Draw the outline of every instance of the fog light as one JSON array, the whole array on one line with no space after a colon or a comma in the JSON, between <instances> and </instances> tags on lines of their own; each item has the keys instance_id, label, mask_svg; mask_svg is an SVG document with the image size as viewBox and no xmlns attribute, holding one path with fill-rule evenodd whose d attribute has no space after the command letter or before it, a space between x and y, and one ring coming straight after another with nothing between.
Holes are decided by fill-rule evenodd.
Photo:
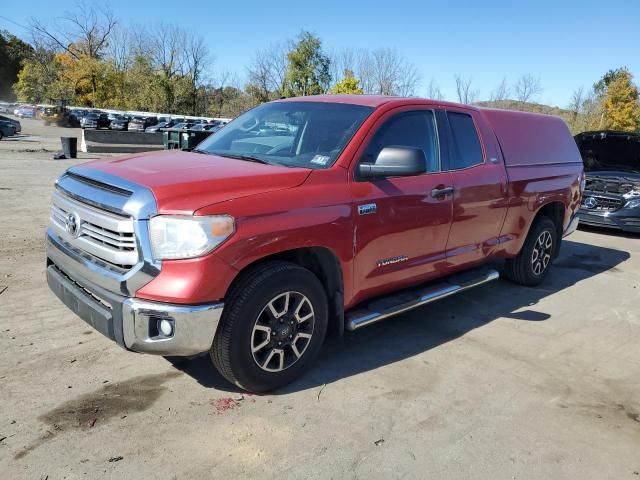
<instances>
[{"instance_id":1,"label":"fog light","mask_svg":"<svg viewBox=\"0 0 640 480\"><path fill-rule=\"evenodd\" d=\"M169 337L173 335L173 325L171 321L166 319L162 319L158 321L158 329L161 334L166 337Z\"/></svg>"}]
</instances>

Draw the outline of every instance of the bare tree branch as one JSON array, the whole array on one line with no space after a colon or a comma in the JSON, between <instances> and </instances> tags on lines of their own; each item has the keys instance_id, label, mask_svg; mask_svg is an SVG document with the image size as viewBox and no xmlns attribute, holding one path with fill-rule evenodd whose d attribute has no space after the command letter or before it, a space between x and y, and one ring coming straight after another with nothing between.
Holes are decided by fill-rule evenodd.
<instances>
[{"instance_id":1,"label":"bare tree branch","mask_svg":"<svg viewBox=\"0 0 640 480\"><path fill-rule=\"evenodd\" d=\"M514 86L514 92L517 100L522 104L529 102L543 91L539 78L535 78L530 74L523 74L516 82Z\"/></svg>"},{"instance_id":2,"label":"bare tree branch","mask_svg":"<svg viewBox=\"0 0 640 480\"><path fill-rule=\"evenodd\" d=\"M457 97L459 102L463 104L471 104L476 101L480 91L472 89L472 77L466 78L456 73L455 77Z\"/></svg>"},{"instance_id":3,"label":"bare tree branch","mask_svg":"<svg viewBox=\"0 0 640 480\"><path fill-rule=\"evenodd\" d=\"M503 77L499 85L491 92L490 96L490 100L495 103L499 103L503 102L507 100L510 94L510 89L508 84L507 77Z\"/></svg>"}]
</instances>

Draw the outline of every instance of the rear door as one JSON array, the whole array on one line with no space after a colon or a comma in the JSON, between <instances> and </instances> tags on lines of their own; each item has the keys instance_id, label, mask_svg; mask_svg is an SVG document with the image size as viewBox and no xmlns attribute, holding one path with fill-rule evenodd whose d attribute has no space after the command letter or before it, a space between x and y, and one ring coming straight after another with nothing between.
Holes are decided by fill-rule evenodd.
<instances>
[{"instance_id":1,"label":"rear door","mask_svg":"<svg viewBox=\"0 0 640 480\"><path fill-rule=\"evenodd\" d=\"M451 195L432 195L433 189L443 189L451 186L451 174L441 170L442 151L434 110L427 107L405 107L393 110L382 116L357 154L351 187L355 210L354 253L354 283L358 291L357 300L400 288L435 275L439 268L444 268L446 263L445 248L452 215ZM405 146L423 149L427 160L427 172L421 175L368 180L357 179L357 162L374 162L382 148L389 146Z\"/></svg>"},{"instance_id":2,"label":"rear door","mask_svg":"<svg viewBox=\"0 0 640 480\"><path fill-rule=\"evenodd\" d=\"M454 193L453 198L453 218L446 249L448 263L455 266L482 261L491 254L500 241L499 236L507 209L507 177L495 136L476 111L463 109L448 108L446 112L450 150L448 170L452 173Z\"/></svg>"}]
</instances>

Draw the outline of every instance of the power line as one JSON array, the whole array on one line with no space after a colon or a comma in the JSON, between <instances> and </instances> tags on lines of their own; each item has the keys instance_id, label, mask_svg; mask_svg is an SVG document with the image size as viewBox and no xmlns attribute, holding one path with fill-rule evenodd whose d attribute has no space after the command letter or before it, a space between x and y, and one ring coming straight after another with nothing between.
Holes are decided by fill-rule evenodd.
<instances>
[{"instance_id":1,"label":"power line","mask_svg":"<svg viewBox=\"0 0 640 480\"><path fill-rule=\"evenodd\" d=\"M30 30L30 28L20 24L2 15L0 15L0 19L3 19L9 22L10 23L15 25L28 31Z\"/></svg>"}]
</instances>

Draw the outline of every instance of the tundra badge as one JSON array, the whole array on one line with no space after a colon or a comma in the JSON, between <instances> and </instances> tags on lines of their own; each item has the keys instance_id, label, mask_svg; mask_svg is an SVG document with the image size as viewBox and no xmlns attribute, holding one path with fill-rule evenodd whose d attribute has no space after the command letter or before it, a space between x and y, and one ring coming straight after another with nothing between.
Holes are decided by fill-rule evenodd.
<instances>
[{"instance_id":1,"label":"tundra badge","mask_svg":"<svg viewBox=\"0 0 640 480\"><path fill-rule=\"evenodd\" d=\"M408 257L404 255L400 255L402 256L398 256L379 260L376 265L379 267L387 266L388 265L395 264L407 261Z\"/></svg>"}]
</instances>

